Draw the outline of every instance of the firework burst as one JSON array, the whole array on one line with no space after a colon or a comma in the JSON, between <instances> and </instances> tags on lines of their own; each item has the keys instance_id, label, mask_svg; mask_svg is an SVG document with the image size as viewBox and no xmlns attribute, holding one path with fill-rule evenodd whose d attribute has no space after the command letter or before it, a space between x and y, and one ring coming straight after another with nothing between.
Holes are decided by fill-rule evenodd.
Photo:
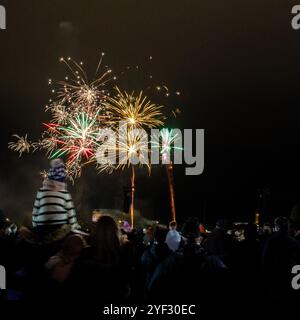
<instances>
[{"instance_id":1,"label":"firework burst","mask_svg":"<svg viewBox=\"0 0 300 320\"><path fill-rule=\"evenodd\" d=\"M45 106L45 111L51 113L51 121L44 125L45 129L40 139L35 142L28 141L27 136L14 135L17 141L9 143L9 148L14 151L19 152L20 156L25 152L34 152L38 150L45 151L50 158L54 158L61 157L66 158L66 163L69 176L76 177L80 176L82 167L87 163L95 161L95 150L99 144L96 139L99 128L107 126L106 120L107 116L105 110L104 102L109 95L110 89L107 87L108 83L116 78L112 76L112 70L107 68L104 72L100 72L102 68L102 62L104 54L102 53L99 63L96 70L94 80L89 81L82 62L78 63L70 58L61 58L60 61L66 65L69 71L64 81L55 82L50 79L49 82L52 94L56 97L49 100L49 105Z\"/></svg>"},{"instance_id":2,"label":"firework burst","mask_svg":"<svg viewBox=\"0 0 300 320\"><path fill-rule=\"evenodd\" d=\"M170 155L172 151L177 150L182 150L182 147L176 145L176 142L181 140L180 139L179 134L174 130L173 129L163 128L158 135L154 135L154 136L151 142L152 146L153 147L159 149L160 151L161 156L164 163L170 162Z\"/></svg>"},{"instance_id":3,"label":"firework burst","mask_svg":"<svg viewBox=\"0 0 300 320\"><path fill-rule=\"evenodd\" d=\"M134 92L130 94L126 92L122 92L118 87L115 87L117 93L115 97L108 97L104 104L111 121L113 123L123 122L126 125L133 129L136 128L152 128L157 127L163 124L163 116L161 111L162 107L153 103L145 96L144 97L142 91L135 97Z\"/></svg>"},{"instance_id":4,"label":"firework burst","mask_svg":"<svg viewBox=\"0 0 300 320\"><path fill-rule=\"evenodd\" d=\"M64 105L62 105L59 103L52 103L50 107L46 106L46 111L50 111L52 115L52 120L55 124L56 123L64 125L67 124L67 123L69 119L69 113Z\"/></svg>"},{"instance_id":5,"label":"firework burst","mask_svg":"<svg viewBox=\"0 0 300 320\"><path fill-rule=\"evenodd\" d=\"M101 172L106 171L111 172L118 169L124 169L133 165L137 165L141 166L146 165L150 171L149 152L149 145L147 137L142 131L138 130L128 130L120 139L116 139L118 133L112 131L108 137L103 144L99 145L96 153L97 167L98 171Z\"/></svg>"},{"instance_id":6,"label":"firework burst","mask_svg":"<svg viewBox=\"0 0 300 320\"><path fill-rule=\"evenodd\" d=\"M83 68L83 62L78 63L69 57L68 59L62 58L59 61L65 64L70 72L70 74L66 76L64 81L53 82L52 79L49 79L49 84L52 88L52 93L56 95L56 99L54 101L50 98L50 105L46 106L46 110L56 113L66 112L65 111L73 113L87 112L88 113L94 110L99 110L99 107L103 107L102 103L110 93L110 91L107 87L108 83L117 78L112 75L112 70L107 68L104 72L100 74L104 53L102 53L95 74L94 80L90 81L89 80L86 73Z\"/></svg>"},{"instance_id":7,"label":"firework burst","mask_svg":"<svg viewBox=\"0 0 300 320\"><path fill-rule=\"evenodd\" d=\"M75 176L80 176L81 172L80 168L87 162L90 162L94 157L97 145L97 135L98 131L97 116L91 118L89 114L83 113L75 115L74 119L70 119L68 126L62 126L52 123L44 125L47 127L49 137L44 139L43 142L46 146L50 147L50 158L55 158L66 157L67 160L66 164L70 173L75 174Z\"/></svg>"},{"instance_id":8,"label":"firework burst","mask_svg":"<svg viewBox=\"0 0 300 320\"><path fill-rule=\"evenodd\" d=\"M99 172L106 171L110 172L115 169L123 169L132 165L146 165L150 172L149 151L149 144L146 131L151 128L157 127L163 124L162 106L157 105L153 103L141 92L136 96L132 93L123 92L116 86L116 95L113 97L108 97L104 103L108 117L107 121L111 126L111 131L104 143L99 147L96 158L98 163L97 167Z\"/></svg>"},{"instance_id":9,"label":"firework burst","mask_svg":"<svg viewBox=\"0 0 300 320\"><path fill-rule=\"evenodd\" d=\"M146 130L163 125L162 107L153 103L145 96L144 97L142 90L136 97L134 93L123 92L116 86L116 97L108 97L104 104L109 116L109 121L114 128L118 123L119 127L119 130L123 132L122 136L125 137L124 141L120 138L116 145L115 139L110 139L107 150L109 154L114 154L114 152L110 153L110 143L114 144L112 151L117 151L119 159L115 167L116 169L121 168L123 169L131 166L132 171L131 182L131 198L130 215L131 225L133 228L134 222L134 206L135 184L135 165L147 165L150 173L149 153L147 133L145 137ZM110 168L115 165L109 160L98 168L100 171L106 168Z\"/></svg>"},{"instance_id":10,"label":"firework burst","mask_svg":"<svg viewBox=\"0 0 300 320\"><path fill-rule=\"evenodd\" d=\"M29 153L31 148L31 142L29 142L27 138L27 134L24 136L20 136L16 134L14 134L13 137L14 137L18 140L15 142L9 142L8 144L8 148L16 152L18 152L20 157L21 157L24 152L25 152Z\"/></svg>"}]
</instances>

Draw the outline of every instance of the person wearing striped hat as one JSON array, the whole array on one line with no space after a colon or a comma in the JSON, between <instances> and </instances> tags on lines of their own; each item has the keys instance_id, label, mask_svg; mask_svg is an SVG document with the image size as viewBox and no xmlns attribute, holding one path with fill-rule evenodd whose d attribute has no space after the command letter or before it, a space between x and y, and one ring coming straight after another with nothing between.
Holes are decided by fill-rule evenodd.
<instances>
[{"instance_id":1,"label":"person wearing striped hat","mask_svg":"<svg viewBox=\"0 0 300 320\"><path fill-rule=\"evenodd\" d=\"M63 160L57 159L51 161L49 170L41 188L38 190L33 209L32 216L32 224L35 229L54 230L68 224L73 230L79 227L77 220L75 208L72 199L71 194L68 192L66 182L65 182L67 175L66 169Z\"/></svg>"}]
</instances>

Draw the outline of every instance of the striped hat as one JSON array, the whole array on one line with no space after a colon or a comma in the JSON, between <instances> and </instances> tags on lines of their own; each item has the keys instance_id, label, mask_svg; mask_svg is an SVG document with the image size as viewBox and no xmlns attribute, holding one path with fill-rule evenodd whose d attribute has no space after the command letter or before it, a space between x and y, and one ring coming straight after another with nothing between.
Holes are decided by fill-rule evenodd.
<instances>
[{"instance_id":1,"label":"striped hat","mask_svg":"<svg viewBox=\"0 0 300 320\"><path fill-rule=\"evenodd\" d=\"M51 160L50 165L51 166L49 170L47 175L49 180L53 180L57 181L64 182L67 175L66 169L64 163L62 159L53 159L55 160Z\"/></svg>"}]
</instances>

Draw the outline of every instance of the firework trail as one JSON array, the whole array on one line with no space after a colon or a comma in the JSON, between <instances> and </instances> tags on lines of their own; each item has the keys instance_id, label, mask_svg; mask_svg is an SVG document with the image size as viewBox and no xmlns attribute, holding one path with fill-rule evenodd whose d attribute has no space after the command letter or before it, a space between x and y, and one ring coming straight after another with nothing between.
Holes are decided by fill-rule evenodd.
<instances>
[{"instance_id":1,"label":"firework trail","mask_svg":"<svg viewBox=\"0 0 300 320\"><path fill-rule=\"evenodd\" d=\"M108 139L115 143L114 144L119 157L116 169L120 168L131 167L132 171L131 182L131 199L130 214L131 226L134 227L134 208L135 186L135 179L136 175L135 168L136 165L147 165L149 172L151 167L149 160L149 144L147 136L145 137L146 130L163 125L162 107L153 103L145 96L144 97L142 90L136 97L134 92L130 94L125 91L123 92L116 86L116 95L113 97L108 97L104 104L113 128L117 124L119 124L119 130L123 131L123 138L125 133L125 139L119 139L117 145L113 140L115 139ZM111 166L111 162L108 160L108 166ZM109 146L108 142L108 153L110 154ZM100 172L102 169L100 164L100 166Z\"/></svg>"}]
</instances>

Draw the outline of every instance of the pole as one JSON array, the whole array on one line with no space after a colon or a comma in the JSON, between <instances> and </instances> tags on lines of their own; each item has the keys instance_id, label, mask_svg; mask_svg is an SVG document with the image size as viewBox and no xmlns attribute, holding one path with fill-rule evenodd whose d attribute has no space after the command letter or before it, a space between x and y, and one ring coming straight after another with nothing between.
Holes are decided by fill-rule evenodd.
<instances>
[{"instance_id":1,"label":"pole","mask_svg":"<svg viewBox=\"0 0 300 320\"><path fill-rule=\"evenodd\" d=\"M131 226L133 229L134 225L134 201L135 185L135 169L133 165L132 164L132 169L131 186L131 198L130 215Z\"/></svg>"},{"instance_id":2,"label":"pole","mask_svg":"<svg viewBox=\"0 0 300 320\"><path fill-rule=\"evenodd\" d=\"M167 164L166 167L168 179L169 188L170 196L170 200L172 215L172 221L176 221L176 215L175 200L174 185L173 168L173 164L171 163L169 164Z\"/></svg>"}]
</instances>

